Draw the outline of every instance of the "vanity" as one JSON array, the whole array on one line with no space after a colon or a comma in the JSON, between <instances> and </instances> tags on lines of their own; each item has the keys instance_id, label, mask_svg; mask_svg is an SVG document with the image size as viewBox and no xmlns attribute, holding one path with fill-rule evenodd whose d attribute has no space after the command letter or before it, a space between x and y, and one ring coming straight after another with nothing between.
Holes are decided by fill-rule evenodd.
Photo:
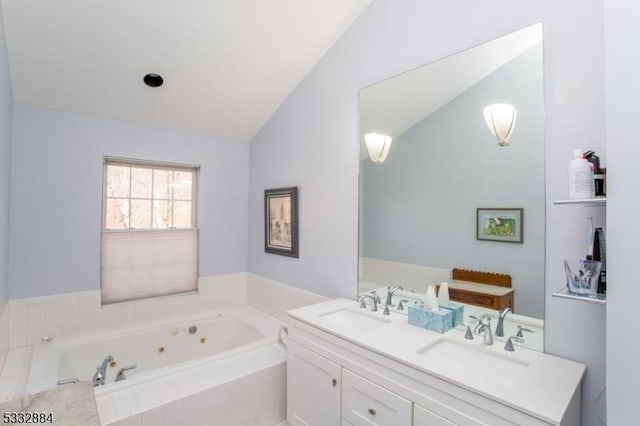
<instances>
[{"instance_id":1,"label":"vanity","mask_svg":"<svg viewBox=\"0 0 640 426\"><path fill-rule=\"evenodd\" d=\"M287 400L288 420L291 425L331 426L387 425L391 426L512 425L580 425L580 384L585 371L584 365L539 352L519 347L513 352L505 351L503 342L485 345L481 336L466 340L463 332L457 329L441 334L407 324L407 316L394 313L390 315L360 309L357 302L346 299L336 299L289 311L289 328L287 374Z\"/></svg>"}]
</instances>

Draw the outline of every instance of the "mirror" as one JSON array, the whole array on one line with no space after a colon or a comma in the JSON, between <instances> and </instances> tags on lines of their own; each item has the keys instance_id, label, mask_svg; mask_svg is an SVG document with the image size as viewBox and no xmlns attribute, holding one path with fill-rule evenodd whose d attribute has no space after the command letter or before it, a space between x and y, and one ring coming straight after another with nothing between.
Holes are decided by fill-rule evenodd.
<instances>
[{"instance_id":1,"label":"mirror","mask_svg":"<svg viewBox=\"0 0 640 426\"><path fill-rule=\"evenodd\" d=\"M542 350L544 302L545 195L543 71L542 25L538 24L364 88L360 92L360 135L361 157L360 182L359 293L377 290L384 304L388 286L402 286L403 290L394 295L394 307L401 298L421 300L428 285L448 282L451 295L455 283L473 285L469 292L478 299L460 300L473 303L465 306L465 313L482 311L488 306L478 302L484 291L508 292L512 298L512 312L506 318L519 325L537 327L532 347ZM501 146L493 130L499 127L498 116L485 121L484 108L493 104L512 104L517 113L507 146ZM383 162L370 156L365 137L369 132L389 136L392 142ZM511 287L494 286L491 278L485 283L469 271L510 275ZM465 270L462 279L452 280L454 268Z\"/></svg>"}]
</instances>

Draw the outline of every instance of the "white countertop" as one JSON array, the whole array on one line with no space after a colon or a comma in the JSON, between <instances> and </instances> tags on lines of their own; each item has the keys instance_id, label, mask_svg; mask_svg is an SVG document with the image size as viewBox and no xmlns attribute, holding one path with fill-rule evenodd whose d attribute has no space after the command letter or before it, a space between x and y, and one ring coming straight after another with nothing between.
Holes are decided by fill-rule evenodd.
<instances>
[{"instance_id":1,"label":"white countertop","mask_svg":"<svg viewBox=\"0 0 640 426\"><path fill-rule=\"evenodd\" d=\"M381 312L364 312L359 310L357 301L340 298L289 311L290 317L309 324L380 354L462 387L553 424L559 424L572 397L584 374L586 367L582 364L517 346L515 353L504 352L504 344L498 341L492 346L484 345L481 337L477 336L473 341L466 341L463 337L464 333L457 329L441 334L408 324L407 316L393 313L383 317ZM428 345L436 343L441 339L450 339L464 344L475 345L474 349L495 354L497 359L510 357L514 360L500 360L506 369L498 369L487 374L473 374L475 366L457 366L444 359L442 363L435 362L419 352ZM344 308L377 318L385 318L388 322L368 331L358 331L321 316ZM527 366L522 368L511 369L514 361Z\"/></svg>"}]
</instances>

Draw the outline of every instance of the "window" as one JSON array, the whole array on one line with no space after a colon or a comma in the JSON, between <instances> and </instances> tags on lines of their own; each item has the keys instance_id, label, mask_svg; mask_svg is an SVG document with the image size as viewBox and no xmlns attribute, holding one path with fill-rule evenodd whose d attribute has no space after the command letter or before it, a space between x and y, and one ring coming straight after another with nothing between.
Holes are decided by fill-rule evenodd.
<instances>
[{"instance_id":1,"label":"window","mask_svg":"<svg viewBox=\"0 0 640 426\"><path fill-rule=\"evenodd\" d=\"M102 302L108 303L183 292L196 291L197 285L198 233L196 223L196 202L198 167L107 158L104 163L101 275Z\"/></svg>"}]
</instances>

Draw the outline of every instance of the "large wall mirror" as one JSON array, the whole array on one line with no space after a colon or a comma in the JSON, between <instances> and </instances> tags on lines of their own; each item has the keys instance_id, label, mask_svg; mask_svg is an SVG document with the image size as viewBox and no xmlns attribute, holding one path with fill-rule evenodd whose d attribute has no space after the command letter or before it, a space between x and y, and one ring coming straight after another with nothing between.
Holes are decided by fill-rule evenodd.
<instances>
[{"instance_id":1,"label":"large wall mirror","mask_svg":"<svg viewBox=\"0 0 640 426\"><path fill-rule=\"evenodd\" d=\"M421 300L427 286L447 281L451 292L455 286L481 302L482 293L496 287L496 294L509 294L512 299L507 317L516 325L536 329L529 338L530 346L542 350L544 306L545 196L543 68L542 24L537 24L362 89L360 93L360 140L361 148L360 195L359 292L380 292L384 303L388 287L403 286L393 297L394 308L403 299ZM485 115L485 107L497 104L510 104L515 110L507 110L505 125L499 113ZM475 299L457 299L469 304L469 312L492 308ZM367 148L366 139L376 143L376 138L391 148L381 156L382 145ZM509 277L509 285L492 283L492 277ZM493 133L510 132L507 143ZM453 271L464 272L461 279Z\"/></svg>"}]
</instances>

